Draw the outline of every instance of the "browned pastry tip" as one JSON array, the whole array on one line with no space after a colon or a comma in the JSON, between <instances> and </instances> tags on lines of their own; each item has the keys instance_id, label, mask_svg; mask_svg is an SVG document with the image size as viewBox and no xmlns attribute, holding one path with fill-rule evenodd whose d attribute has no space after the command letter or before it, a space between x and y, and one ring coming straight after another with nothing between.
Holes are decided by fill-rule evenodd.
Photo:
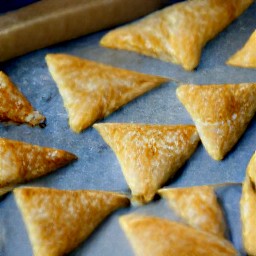
<instances>
[{"instance_id":1,"label":"browned pastry tip","mask_svg":"<svg viewBox=\"0 0 256 256\"><path fill-rule=\"evenodd\" d=\"M32 126L36 126L37 125L41 126L46 124L46 118L41 114L37 111L34 110L32 106L22 93L18 89L13 83L7 75L0 70L0 99L1 103L0 114L0 121L4 122L9 121L22 124L22 123L26 123Z\"/></svg>"},{"instance_id":2,"label":"browned pastry tip","mask_svg":"<svg viewBox=\"0 0 256 256\"><path fill-rule=\"evenodd\" d=\"M256 68L256 30L255 30L250 37L243 47L237 52L232 56L231 56L227 62L228 65L245 68Z\"/></svg>"},{"instance_id":3,"label":"browned pastry tip","mask_svg":"<svg viewBox=\"0 0 256 256\"><path fill-rule=\"evenodd\" d=\"M26 143L20 141L16 141L3 138L0 138L0 189L7 192L9 188L15 187L19 184L27 182L31 180L48 174L64 166L77 159L77 156L69 152L63 150L52 148L42 147Z\"/></svg>"}]
</instances>

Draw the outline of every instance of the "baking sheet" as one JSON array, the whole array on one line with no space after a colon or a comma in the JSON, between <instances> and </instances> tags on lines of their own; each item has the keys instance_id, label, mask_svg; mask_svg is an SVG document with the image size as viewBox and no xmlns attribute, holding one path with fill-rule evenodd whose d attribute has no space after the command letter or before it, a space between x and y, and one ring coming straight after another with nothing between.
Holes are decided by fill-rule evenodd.
<instances>
[{"instance_id":1,"label":"baking sheet","mask_svg":"<svg viewBox=\"0 0 256 256\"><path fill-rule=\"evenodd\" d=\"M95 189L128 192L128 188L115 155L94 129L90 128L80 134L74 134L69 128L67 121L68 117L57 89L47 69L44 58L47 53L66 53L98 61L115 66L152 74L167 76L183 82L202 84L252 82L256 82L256 70L244 69L229 67L224 64L227 59L243 45L255 28L256 12L255 2L243 15L206 46L203 52L200 64L195 72L187 72L177 66L130 52L110 50L99 47L98 43L100 39L107 31L101 32L32 53L5 63L1 64L0 68L7 73L36 108L47 116L47 125L46 129L32 128L25 125L17 126L10 126L0 125L0 136L45 146L61 148L73 152L79 157L78 161L52 174L29 183L29 185L50 187L62 189ZM195 153L172 181L168 182L167 186L177 187L228 182L242 182L244 178L247 164L256 147L256 123L254 118L239 142L222 162L216 162L208 156L201 144ZM176 97L175 92L178 84L170 82L148 93L125 106L107 118L102 122L119 122L179 124L193 123L188 114ZM142 207L134 207L117 211L112 215L83 243L71 255L111 256L118 255L131 256L133 253L127 240L118 223L118 217L123 214L137 212L160 216L175 220L179 219L168 207L163 199ZM12 192L0 200L0 256L31 256L32 252L29 240L20 214L15 203ZM232 186L218 189L219 199L224 210L229 228L228 237L242 254L241 230L239 211L239 202L241 194L241 186Z\"/></svg>"}]
</instances>

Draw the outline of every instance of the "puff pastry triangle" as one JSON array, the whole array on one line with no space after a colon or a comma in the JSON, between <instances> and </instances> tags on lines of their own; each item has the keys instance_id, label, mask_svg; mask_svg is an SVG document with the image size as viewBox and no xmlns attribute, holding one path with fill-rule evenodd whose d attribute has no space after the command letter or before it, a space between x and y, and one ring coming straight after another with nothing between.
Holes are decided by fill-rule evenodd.
<instances>
[{"instance_id":1,"label":"puff pastry triangle","mask_svg":"<svg viewBox=\"0 0 256 256\"><path fill-rule=\"evenodd\" d=\"M253 3L253 0L245 0L241 1L235 0L193 0L175 4L160 11L154 13L139 21L114 30L105 35L100 42L102 46L133 51L166 61L181 65L186 70L193 70L199 63L202 49L208 41L212 39Z\"/></svg>"},{"instance_id":2,"label":"puff pastry triangle","mask_svg":"<svg viewBox=\"0 0 256 256\"><path fill-rule=\"evenodd\" d=\"M65 255L75 248L92 233L95 228L112 212L119 208L124 207L129 205L129 199L122 195L110 192L81 190L79 191L69 191L44 188L19 188L14 190L15 198L23 217L33 249L34 255L39 256L51 255L52 256L58 256Z\"/></svg>"},{"instance_id":3,"label":"puff pastry triangle","mask_svg":"<svg viewBox=\"0 0 256 256\"><path fill-rule=\"evenodd\" d=\"M50 71L59 89L69 116L69 123L72 130L76 132L80 132L95 122L95 121L107 116L119 108L137 97L167 81L168 79L151 75L141 74L133 71L125 70L109 66L91 61L63 54L50 54L45 57Z\"/></svg>"},{"instance_id":4,"label":"puff pastry triangle","mask_svg":"<svg viewBox=\"0 0 256 256\"><path fill-rule=\"evenodd\" d=\"M229 256L240 255L229 242L224 239L206 232L200 231L184 225L164 219L148 216L144 216L133 214L120 217L120 223L131 245L135 252L136 256L171 256L175 255L184 256L192 255L199 256Z\"/></svg>"},{"instance_id":5,"label":"puff pastry triangle","mask_svg":"<svg viewBox=\"0 0 256 256\"><path fill-rule=\"evenodd\" d=\"M77 158L75 155L65 151L53 148L40 147L40 146L28 144L23 142L0 138L0 195L9 191L14 187L20 184L47 174L69 163Z\"/></svg>"},{"instance_id":6,"label":"puff pastry triangle","mask_svg":"<svg viewBox=\"0 0 256 256\"><path fill-rule=\"evenodd\" d=\"M255 227L256 219L256 167L256 155L255 152L249 163L247 169L246 177L243 184L242 193L240 204L240 208L242 224L242 231L244 247L248 255L256 255L256 231Z\"/></svg>"},{"instance_id":7,"label":"puff pastry triangle","mask_svg":"<svg viewBox=\"0 0 256 256\"><path fill-rule=\"evenodd\" d=\"M167 125L152 125L138 124L102 123L94 125L105 141L112 149L115 153L119 161L126 180L132 192L133 200L142 203L146 203L152 200L157 191L168 179L172 177L181 166L188 160L195 150L199 141L199 137L194 126L190 125L177 126Z\"/></svg>"},{"instance_id":8,"label":"puff pastry triangle","mask_svg":"<svg viewBox=\"0 0 256 256\"><path fill-rule=\"evenodd\" d=\"M37 111L34 110L32 106L25 97L17 88L12 82L7 75L0 71L0 100L1 104L0 109L0 122L7 121L12 121L16 123L26 123L32 126L39 125L43 127L45 126L45 122L46 118Z\"/></svg>"},{"instance_id":9,"label":"puff pastry triangle","mask_svg":"<svg viewBox=\"0 0 256 256\"><path fill-rule=\"evenodd\" d=\"M216 160L221 160L231 149L235 145L246 129L256 110L256 83L243 83L239 84L213 85L196 86L198 85L183 85L178 88L176 92L179 99L190 114L197 128L200 137L204 146L211 157Z\"/></svg>"},{"instance_id":10,"label":"puff pastry triangle","mask_svg":"<svg viewBox=\"0 0 256 256\"><path fill-rule=\"evenodd\" d=\"M236 66L246 68L256 68L256 29L251 36L242 49L241 49L230 58L227 62L228 65Z\"/></svg>"},{"instance_id":11,"label":"puff pastry triangle","mask_svg":"<svg viewBox=\"0 0 256 256\"><path fill-rule=\"evenodd\" d=\"M208 232L221 237L224 237L225 231L225 224L223 214L212 186L197 186L199 187L175 188L168 188L159 190L158 193L165 198L166 198L170 206L192 227L200 230Z\"/></svg>"}]
</instances>

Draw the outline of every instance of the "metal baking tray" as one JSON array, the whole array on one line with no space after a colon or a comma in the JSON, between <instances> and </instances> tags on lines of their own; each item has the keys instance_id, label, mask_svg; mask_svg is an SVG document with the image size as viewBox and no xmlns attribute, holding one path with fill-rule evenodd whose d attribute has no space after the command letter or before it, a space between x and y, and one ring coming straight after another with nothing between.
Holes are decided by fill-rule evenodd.
<instances>
[{"instance_id":1,"label":"metal baking tray","mask_svg":"<svg viewBox=\"0 0 256 256\"><path fill-rule=\"evenodd\" d=\"M75 153L80 159L76 162L52 174L29 183L30 186L41 186L62 189L90 189L118 191L128 193L129 191L121 171L120 166L114 154L94 129L90 128L80 134L73 133L68 127L68 117L55 84L48 71L44 58L47 53L66 53L120 67L146 73L166 76L182 82L200 84L256 82L256 70L250 69L243 69L226 66L225 61L243 45L255 29L256 11L256 2L248 10L212 41L208 43L203 52L200 64L195 72L187 72L175 65L125 51L119 51L102 48L98 44L100 39L107 31L97 33L28 54L22 57L1 64L0 68L7 73L36 108L47 116L47 127L43 129L29 127L25 125L15 126L8 126L0 124L0 136L46 146L61 148ZM223 161L219 162L212 160L201 145L173 180L165 185L175 187L243 181L247 164L256 148L256 123L254 118L239 142ZM172 124L182 124L193 123L189 115L176 97L175 92L178 85L174 82L169 82L133 101L106 118L103 122L122 122ZM113 214L85 241L70 255L109 256L119 255L128 256L133 255L130 245L118 223L118 217L123 214L138 212L160 216L175 220L179 219L168 207L162 198L142 207L132 207L120 210ZM0 256L32 256L32 249L19 211L15 203L13 193L9 194L0 200ZM228 229L228 237L239 251L243 254L241 235L241 228L239 210L239 202L241 194L241 186L229 186L218 190L218 196L225 213Z\"/></svg>"}]
</instances>

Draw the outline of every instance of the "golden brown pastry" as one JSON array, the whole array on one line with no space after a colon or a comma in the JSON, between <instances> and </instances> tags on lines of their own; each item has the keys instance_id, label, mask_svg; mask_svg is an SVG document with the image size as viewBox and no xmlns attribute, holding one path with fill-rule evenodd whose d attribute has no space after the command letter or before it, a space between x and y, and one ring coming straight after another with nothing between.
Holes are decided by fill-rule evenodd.
<instances>
[{"instance_id":1,"label":"golden brown pastry","mask_svg":"<svg viewBox=\"0 0 256 256\"><path fill-rule=\"evenodd\" d=\"M161 189L157 192L165 198L166 198L171 208L187 222L192 227L200 230L208 232L221 237L224 237L225 231L225 224L223 214L220 206L217 199L213 186L195 186L197 187L177 188L171 188Z\"/></svg>"},{"instance_id":2,"label":"golden brown pastry","mask_svg":"<svg viewBox=\"0 0 256 256\"><path fill-rule=\"evenodd\" d=\"M200 231L184 225L164 219L148 216L144 216L133 214L120 217L120 223L128 239L132 246L136 256L229 256L240 255L229 242L224 239L206 232Z\"/></svg>"},{"instance_id":3,"label":"golden brown pastry","mask_svg":"<svg viewBox=\"0 0 256 256\"><path fill-rule=\"evenodd\" d=\"M251 36L242 49L241 49L230 58L227 62L228 65L246 68L256 68L256 29Z\"/></svg>"},{"instance_id":4,"label":"golden brown pastry","mask_svg":"<svg viewBox=\"0 0 256 256\"><path fill-rule=\"evenodd\" d=\"M11 140L3 138L0 138L0 195L9 191L14 187L20 184L47 174L56 170L57 169L66 165L77 158L74 154L62 150L37 146L18 141Z\"/></svg>"},{"instance_id":5,"label":"golden brown pastry","mask_svg":"<svg viewBox=\"0 0 256 256\"><path fill-rule=\"evenodd\" d=\"M75 248L92 233L97 226L112 212L118 209L129 205L129 199L123 195L109 192L80 190L76 191L60 190L44 188L19 188L14 190L15 199L22 214L34 252L34 256L58 256L65 255Z\"/></svg>"},{"instance_id":6,"label":"golden brown pastry","mask_svg":"<svg viewBox=\"0 0 256 256\"><path fill-rule=\"evenodd\" d=\"M166 78L143 74L132 71L117 68L64 54L50 54L45 57L51 74L57 85L64 102L64 105L68 112L69 118L69 123L72 130L76 132L80 132L84 129L91 125L97 120L104 118L119 108L137 97L167 81Z\"/></svg>"},{"instance_id":7,"label":"golden brown pastry","mask_svg":"<svg viewBox=\"0 0 256 256\"><path fill-rule=\"evenodd\" d=\"M247 169L246 176L245 180L243 184L242 195L241 199L240 206L242 225L242 231L244 247L246 251L249 255L256 255L256 242L255 244L256 238L256 189L255 191L256 183L256 155L255 152L249 163Z\"/></svg>"},{"instance_id":8,"label":"golden brown pastry","mask_svg":"<svg viewBox=\"0 0 256 256\"><path fill-rule=\"evenodd\" d=\"M199 137L194 126L190 125L182 125L178 126L166 125L158 125L107 123L102 123L93 125L101 135L105 141L112 149L115 153L119 161L126 180L132 192L133 200L142 203L146 203L152 200L155 194L160 187L177 172L177 171L194 152L199 141Z\"/></svg>"},{"instance_id":9,"label":"golden brown pastry","mask_svg":"<svg viewBox=\"0 0 256 256\"><path fill-rule=\"evenodd\" d=\"M166 61L181 65L186 70L192 70L198 66L200 59L202 49L208 41L212 39L252 4L253 0L194 0L175 4L160 11L156 12L137 22L114 30L105 35L100 42L102 46L133 51Z\"/></svg>"},{"instance_id":10,"label":"golden brown pastry","mask_svg":"<svg viewBox=\"0 0 256 256\"><path fill-rule=\"evenodd\" d=\"M178 88L176 92L177 96L191 116L195 124L203 144L211 157L216 160L222 160L225 156L237 142L246 129L256 110L256 83L242 83L240 84L210 85L199 86L197 85L183 85Z\"/></svg>"},{"instance_id":11,"label":"golden brown pastry","mask_svg":"<svg viewBox=\"0 0 256 256\"><path fill-rule=\"evenodd\" d=\"M26 123L32 126L39 125L44 127L46 118L37 111L35 111L31 105L24 96L17 88L12 82L7 75L0 71L0 109L0 122L7 121L12 121L18 123Z\"/></svg>"}]
</instances>

